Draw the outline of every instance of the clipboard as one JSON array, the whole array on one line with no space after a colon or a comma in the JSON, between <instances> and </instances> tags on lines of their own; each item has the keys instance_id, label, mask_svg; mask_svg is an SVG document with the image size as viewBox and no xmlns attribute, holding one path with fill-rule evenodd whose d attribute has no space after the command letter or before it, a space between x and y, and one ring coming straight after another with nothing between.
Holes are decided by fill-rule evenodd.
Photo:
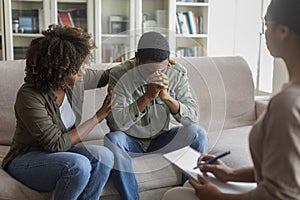
<instances>
[{"instance_id":1,"label":"clipboard","mask_svg":"<svg viewBox=\"0 0 300 200\"><path fill-rule=\"evenodd\" d=\"M236 194L249 192L249 191L254 189L257 185L256 183L240 182L235 182L231 181L224 183L218 180L210 173L208 173L208 176L203 176L199 169L192 169L197 165L197 161L200 155L200 154L190 147L188 146L169 153L164 154L163 157L173 164L189 177L197 181L197 175L199 174L205 179L214 184L219 188L221 192L226 193Z\"/></svg>"}]
</instances>

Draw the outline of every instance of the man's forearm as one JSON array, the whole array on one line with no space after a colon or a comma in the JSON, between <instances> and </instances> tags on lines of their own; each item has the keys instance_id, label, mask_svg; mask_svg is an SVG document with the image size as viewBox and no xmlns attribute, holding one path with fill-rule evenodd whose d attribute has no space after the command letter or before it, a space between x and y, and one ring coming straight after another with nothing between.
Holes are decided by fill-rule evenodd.
<instances>
[{"instance_id":1,"label":"man's forearm","mask_svg":"<svg viewBox=\"0 0 300 200\"><path fill-rule=\"evenodd\" d=\"M137 105L140 111L140 112L144 112L147 106L151 101L152 100L145 95L141 96L137 101Z\"/></svg>"},{"instance_id":2,"label":"man's forearm","mask_svg":"<svg viewBox=\"0 0 300 200\"><path fill-rule=\"evenodd\" d=\"M170 97L164 100L164 101L167 105L173 115L177 114L179 112L180 106L179 102L170 96L168 96Z\"/></svg>"}]
</instances>

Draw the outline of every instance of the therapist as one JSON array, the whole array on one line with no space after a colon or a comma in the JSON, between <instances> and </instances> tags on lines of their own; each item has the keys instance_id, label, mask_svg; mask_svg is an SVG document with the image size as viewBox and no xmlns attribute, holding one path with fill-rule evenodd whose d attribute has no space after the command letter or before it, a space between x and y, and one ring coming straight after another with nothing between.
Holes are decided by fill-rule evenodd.
<instances>
[{"instance_id":1,"label":"therapist","mask_svg":"<svg viewBox=\"0 0 300 200\"><path fill-rule=\"evenodd\" d=\"M289 81L284 87L281 92L272 98L264 115L253 127L250 134L250 149L254 165L253 167L245 167L233 169L225 165L222 161L218 160L211 164L199 165L200 170L204 173L211 172L218 179L223 182L232 181L252 182L257 181L257 187L249 192L240 194L224 194L214 185L208 182L199 176L197 182L190 180L191 188L177 188L167 191L163 199L166 200L186 199L190 200L194 199L209 200L300 200L300 172L299 168L300 164L300 0L272 0L269 6L265 17L265 21L267 28L265 34L267 46L272 56L281 58L285 61L289 75ZM199 158L198 163L209 159L213 157L212 155L207 155Z\"/></svg>"}]
</instances>

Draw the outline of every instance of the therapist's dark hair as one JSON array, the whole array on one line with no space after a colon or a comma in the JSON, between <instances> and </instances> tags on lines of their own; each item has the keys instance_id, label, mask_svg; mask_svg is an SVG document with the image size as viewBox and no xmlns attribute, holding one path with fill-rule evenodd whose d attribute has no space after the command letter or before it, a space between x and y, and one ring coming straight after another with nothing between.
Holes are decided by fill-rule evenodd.
<instances>
[{"instance_id":1,"label":"therapist's dark hair","mask_svg":"<svg viewBox=\"0 0 300 200\"><path fill-rule=\"evenodd\" d=\"M267 10L267 14L266 14L275 24L279 24L287 26L293 31L299 35L300 35L300 0L272 0Z\"/></svg>"}]
</instances>

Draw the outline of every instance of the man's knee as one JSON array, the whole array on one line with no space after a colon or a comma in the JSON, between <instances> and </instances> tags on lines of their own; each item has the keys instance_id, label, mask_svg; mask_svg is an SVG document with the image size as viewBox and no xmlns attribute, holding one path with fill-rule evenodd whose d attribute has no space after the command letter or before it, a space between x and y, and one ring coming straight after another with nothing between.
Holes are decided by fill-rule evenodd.
<instances>
[{"instance_id":1,"label":"man's knee","mask_svg":"<svg viewBox=\"0 0 300 200\"><path fill-rule=\"evenodd\" d=\"M105 146L109 149L115 154L119 154L123 152L123 151L127 151L127 137L128 137L124 132L120 131L114 131L116 132L111 132L105 135L104 140L104 146Z\"/></svg>"},{"instance_id":2,"label":"man's knee","mask_svg":"<svg viewBox=\"0 0 300 200\"><path fill-rule=\"evenodd\" d=\"M112 144L116 144L120 142L121 141L123 141L126 134L124 132L120 131L116 131L114 132L110 132L105 135L104 139L104 143L105 145L109 143Z\"/></svg>"},{"instance_id":3,"label":"man's knee","mask_svg":"<svg viewBox=\"0 0 300 200\"><path fill-rule=\"evenodd\" d=\"M192 145L191 143L191 147L198 151L203 153L207 153L208 149L208 136L206 131L202 126L198 125L192 125L188 128L190 129L190 134L194 134L194 139Z\"/></svg>"}]
</instances>

